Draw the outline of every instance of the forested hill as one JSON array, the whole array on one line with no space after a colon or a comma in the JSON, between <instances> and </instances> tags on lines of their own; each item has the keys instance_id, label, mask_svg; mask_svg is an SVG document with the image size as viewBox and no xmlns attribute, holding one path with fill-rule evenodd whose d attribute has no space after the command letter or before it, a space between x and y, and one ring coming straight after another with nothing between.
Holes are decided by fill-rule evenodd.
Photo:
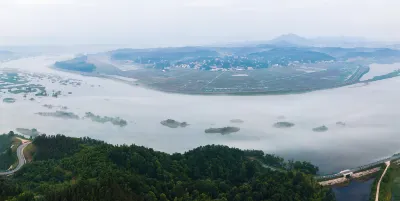
<instances>
[{"instance_id":1,"label":"forested hill","mask_svg":"<svg viewBox=\"0 0 400 201\"><path fill-rule=\"evenodd\" d=\"M266 155L260 151L245 151L224 146L212 145L197 148L182 154L176 153L171 155L140 146L132 145L115 146L87 138L71 138L60 135L54 136L47 136L41 135L32 142L36 148L33 162L24 166L22 170L11 178L0 180L0 193L3 199L18 200L76 201L87 200L128 200L142 201L165 200L220 200L249 201L253 200L280 201L333 201L334 197L331 190L319 186L310 173L315 173L318 169L307 162L286 162L281 158L271 155ZM263 167L261 163L285 170L286 171L276 171Z\"/></svg>"}]
</instances>

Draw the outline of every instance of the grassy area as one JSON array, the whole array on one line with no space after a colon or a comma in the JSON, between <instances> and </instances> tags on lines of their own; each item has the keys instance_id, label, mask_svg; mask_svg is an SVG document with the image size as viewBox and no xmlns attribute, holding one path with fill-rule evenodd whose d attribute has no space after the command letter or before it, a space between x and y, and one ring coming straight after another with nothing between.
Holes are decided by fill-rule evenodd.
<instances>
[{"instance_id":1,"label":"grassy area","mask_svg":"<svg viewBox=\"0 0 400 201\"><path fill-rule=\"evenodd\" d=\"M31 162L33 160L33 156L36 150L36 148L33 144L29 144L24 150L24 157L25 157L27 162Z\"/></svg>"},{"instance_id":2,"label":"grassy area","mask_svg":"<svg viewBox=\"0 0 400 201\"><path fill-rule=\"evenodd\" d=\"M385 164L381 164L381 169L376 174L376 178L371 188L370 199L368 200L373 201L375 201L376 195L377 183L378 185L379 180L383 173L386 167L386 165ZM380 188L381 190L382 188L382 183Z\"/></svg>"},{"instance_id":3,"label":"grassy area","mask_svg":"<svg viewBox=\"0 0 400 201\"><path fill-rule=\"evenodd\" d=\"M381 182L379 196L379 201L390 201L394 200L395 201L400 200L400 167L397 163L392 161L392 162ZM372 188L370 200L373 201L375 200L376 192L376 186L382 173L384 169L384 167L383 166L377 177Z\"/></svg>"}]
</instances>

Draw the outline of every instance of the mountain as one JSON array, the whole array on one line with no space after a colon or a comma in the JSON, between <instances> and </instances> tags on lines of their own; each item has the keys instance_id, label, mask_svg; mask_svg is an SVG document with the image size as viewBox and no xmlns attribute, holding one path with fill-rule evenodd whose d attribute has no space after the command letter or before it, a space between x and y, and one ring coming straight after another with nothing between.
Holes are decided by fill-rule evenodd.
<instances>
[{"instance_id":1,"label":"mountain","mask_svg":"<svg viewBox=\"0 0 400 201\"><path fill-rule=\"evenodd\" d=\"M269 41L268 40L268 44L272 44L283 47L305 46L326 47L345 47L349 48L360 47L386 47L387 44L380 42L375 41L371 41L365 38L361 37L338 36L336 37L320 37L306 38L295 34L289 33L291 34L285 34L277 37Z\"/></svg>"},{"instance_id":2,"label":"mountain","mask_svg":"<svg viewBox=\"0 0 400 201\"><path fill-rule=\"evenodd\" d=\"M280 46L280 45L287 46L309 46L313 44L313 42L306 38L299 36L295 34L286 34L279 36L267 42L270 44L272 44Z\"/></svg>"}]
</instances>

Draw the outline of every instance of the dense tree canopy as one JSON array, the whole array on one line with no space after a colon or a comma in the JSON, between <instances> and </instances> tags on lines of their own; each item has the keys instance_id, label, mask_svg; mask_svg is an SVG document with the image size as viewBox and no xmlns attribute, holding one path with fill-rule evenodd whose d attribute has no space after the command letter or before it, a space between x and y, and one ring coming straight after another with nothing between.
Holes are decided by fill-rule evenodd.
<instances>
[{"instance_id":1,"label":"dense tree canopy","mask_svg":"<svg viewBox=\"0 0 400 201\"><path fill-rule=\"evenodd\" d=\"M0 135L0 171L4 171L10 168L11 165L14 164L17 159L16 153L13 152L11 147L13 143L14 137L15 139L15 134L12 132L10 132L7 134Z\"/></svg>"},{"instance_id":2,"label":"dense tree canopy","mask_svg":"<svg viewBox=\"0 0 400 201\"><path fill-rule=\"evenodd\" d=\"M251 150L247 151L216 145L210 145L197 148L182 154L176 153L171 155L140 146L132 145L115 146L87 138L71 138L60 135L54 136L42 136L37 137L33 143L36 147L36 151L33 162L27 165L10 180L0 180L0 187L6 185L8 189L0 195L16 200L77 201L86 200L141 200L145 201L160 200L219 200L248 201L255 200L278 201L330 201L335 199L330 189L321 187L313 178L311 174L317 168L308 163L296 162L285 162L281 158L258 151ZM280 168L285 171L277 171L263 166L266 162L268 166Z\"/></svg>"}]
</instances>

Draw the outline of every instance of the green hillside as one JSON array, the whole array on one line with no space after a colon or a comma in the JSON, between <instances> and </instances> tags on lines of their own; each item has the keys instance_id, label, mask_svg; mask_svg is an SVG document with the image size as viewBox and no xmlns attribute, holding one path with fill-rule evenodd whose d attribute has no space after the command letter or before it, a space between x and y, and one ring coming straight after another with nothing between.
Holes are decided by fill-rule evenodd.
<instances>
[{"instance_id":1,"label":"green hillside","mask_svg":"<svg viewBox=\"0 0 400 201\"><path fill-rule=\"evenodd\" d=\"M23 169L11 178L0 180L1 193L2 199L17 200L36 200L59 201L92 200L141 200L145 201L156 200L239 200L247 201L254 200L284 201L297 200L329 201L334 200L333 194L329 189L319 186L310 174L303 172L315 172L317 168L308 163L300 163L286 162L281 158L271 155L265 155L260 151L246 151L225 146L211 145L197 148L182 154L176 153L171 155L141 146L131 145L116 146L87 138L71 138L60 135L54 136L42 136L36 138L33 143L36 148L36 152L32 163L25 165ZM261 162L280 168L285 168L289 171L275 171L262 167Z\"/></svg>"}]
</instances>

